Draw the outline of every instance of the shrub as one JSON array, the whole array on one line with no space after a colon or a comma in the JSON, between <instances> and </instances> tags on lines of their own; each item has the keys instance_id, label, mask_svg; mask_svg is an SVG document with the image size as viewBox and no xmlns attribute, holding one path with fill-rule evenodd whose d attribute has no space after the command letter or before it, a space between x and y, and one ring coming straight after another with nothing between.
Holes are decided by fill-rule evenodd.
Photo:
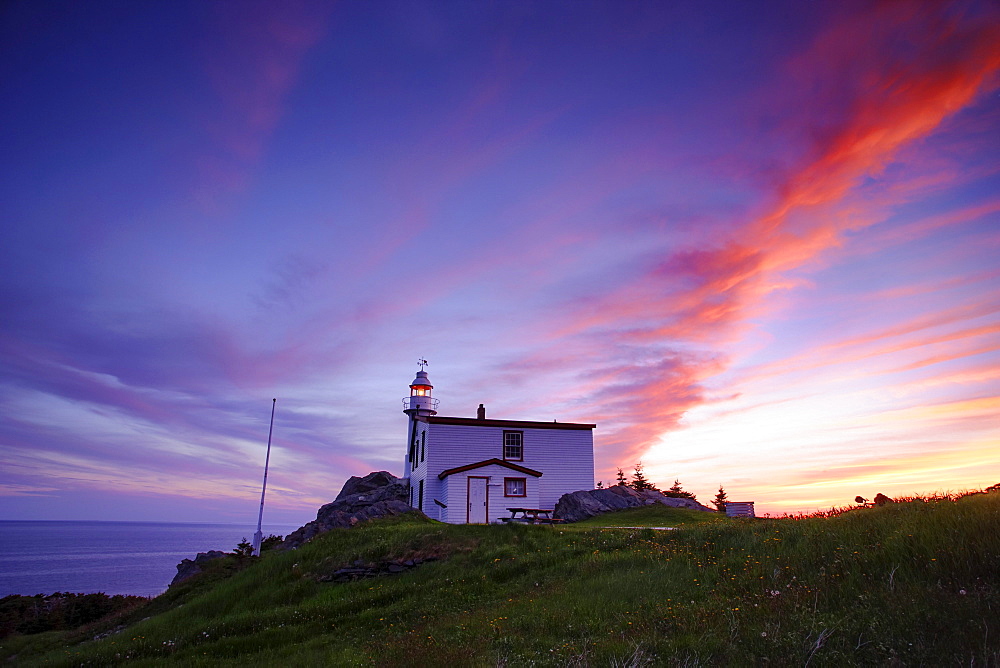
<instances>
[{"instance_id":1,"label":"shrub","mask_svg":"<svg viewBox=\"0 0 1000 668\"><path fill-rule=\"evenodd\" d=\"M246 537L243 537L242 541L238 543L232 553L238 557L250 557L253 553L253 545L247 541Z\"/></svg>"}]
</instances>

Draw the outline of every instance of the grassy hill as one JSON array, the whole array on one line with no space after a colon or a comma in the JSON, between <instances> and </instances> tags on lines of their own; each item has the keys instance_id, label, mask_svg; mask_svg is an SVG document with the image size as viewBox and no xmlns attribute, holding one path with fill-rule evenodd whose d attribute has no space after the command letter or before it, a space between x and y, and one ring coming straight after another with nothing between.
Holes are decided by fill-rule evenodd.
<instances>
[{"instance_id":1,"label":"grassy hill","mask_svg":"<svg viewBox=\"0 0 1000 668\"><path fill-rule=\"evenodd\" d=\"M585 527L590 528L623 527L670 527L679 528L691 525L713 522L725 522L729 521L723 514L671 507L659 504L627 509L616 512L599 515L573 524L568 526L575 528Z\"/></svg>"},{"instance_id":2,"label":"grassy hill","mask_svg":"<svg viewBox=\"0 0 1000 668\"><path fill-rule=\"evenodd\" d=\"M13 637L0 641L0 658L14 657L19 665L147 665L170 659L186 665L508 665L921 665L1000 665L1000 493L967 496L956 501L916 502L857 510L833 518L736 520L705 513L655 507L631 510L568 526L449 526L414 517L375 522L354 529L332 531L293 552L266 555L240 571L226 564L150 602L121 632L91 641L102 629ZM337 584L320 579L349 564L438 557L400 574ZM683 525L677 530L596 528L596 524L638 526Z\"/></svg>"}]
</instances>

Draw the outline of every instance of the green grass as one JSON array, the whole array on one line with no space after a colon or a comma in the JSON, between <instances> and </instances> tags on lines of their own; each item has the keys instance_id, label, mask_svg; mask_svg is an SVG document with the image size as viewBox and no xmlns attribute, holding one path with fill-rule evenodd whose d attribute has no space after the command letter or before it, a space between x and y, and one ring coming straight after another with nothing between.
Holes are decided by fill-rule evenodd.
<instances>
[{"instance_id":1,"label":"green grass","mask_svg":"<svg viewBox=\"0 0 1000 668\"><path fill-rule=\"evenodd\" d=\"M661 504L654 504L647 506L628 509L601 515L567 525L573 527L679 527L710 522L726 521L725 514L669 507Z\"/></svg>"},{"instance_id":2,"label":"green grass","mask_svg":"<svg viewBox=\"0 0 1000 668\"><path fill-rule=\"evenodd\" d=\"M330 532L293 552L266 556L241 572L217 573L157 599L125 631L94 642L69 633L7 638L0 645L0 660L15 654L18 665L154 665L166 659L186 665L377 665L381 666L612 665L1000 665L1000 493L929 503L918 502L858 510L834 518L733 520L715 515L703 522L650 507L597 518L630 526L684 524L678 531L603 529L584 526L452 526L406 517ZM370 563L415 556L440 558L402 574L342 584L320 583L318 578L358 559Z\"/></svg>"}]
</instances>

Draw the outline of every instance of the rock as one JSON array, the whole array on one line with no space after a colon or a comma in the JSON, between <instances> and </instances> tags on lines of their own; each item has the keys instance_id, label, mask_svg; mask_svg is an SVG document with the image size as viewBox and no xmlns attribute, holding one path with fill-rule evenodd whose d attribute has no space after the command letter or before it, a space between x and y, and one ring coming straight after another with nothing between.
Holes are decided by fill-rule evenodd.
<instances>
[{"instance_id":1,"label":"rock","mask_svg":"<svg viewBox=\"0 0 1000 668\"><path fill-rule=\"evenodd\" d=\"M683 498L666 497L656 502L669 506L693 510L712 512L717 512L715 509L707 507L693 499Z\"/></svg>"},{"instance_id":2,"label":"rock","mask_svg":"<svg viewBox=\"0 0 1000 668\"><path fill-rule=\"evenodd\" d=\"M362 478L354 476L347 481L341 491L333 502L322 507L318 512L318 519L326 512L353 512L364 509L383 501L398 501L407 503L409 499L409 487L399 479L384 471L370 473Z\"/></svg>"},{"instance_id":3,"label":"rock","mask_svg":"<svg viewBox=\"0 0 1000 668\"><path fill-rule=\"evenodd\" d=\"M358 559L351 566L340 568L330 574L317 576L316 580L320 582L326 582L343 583L358 580L400 574L427 562L436 561L437 557L428 557L423 559L419 558L408 559L404 561L391 561L370 565L366 565Z\"/></svg>"},{"instance_id":4,"label":"rock","mask_svg":"<svg viewBox=\"0 0 1000 668\"><path fill-rule=\"evenodd\" d=\"M554 516L565 521L574 522L608 512L658 503L673 507L712 512L716 512L692 499L669 497L655 490L638 491L623 485L617 485L609 488L579 491L563 495L556 504Z\"/></svg>"},{"instance_id":5,"label":"rock","mask_svg":"<svg viewBox=\"0 0 1000 668\"><path fill-rule=\"evenodd\" d=\"M380 471L371 473L363 477L352 476L345 483L337 497L335 498L335 502L343 500L347 497L366 494L367 493L399 482L399 480L386 471Z\"/></svg>"},{"instance_id":6,"label":"rock","mask_svg":"<svg viewBox=\"0 0 1000 668\"><path fill-rule=\"evenodd\" d=\"M279 549L293 549L312 539L317 535L336 528L349 528L368 520L411 512L418 512L408 504L409 490L407 485L387 472L380 471L371 473L363 477L352 476L346 483L334 501L323 506L318 510L316 520L308 523L285 538Z\"/></svg>"},{"instance_id":7,"label":"rock","mask_svg":"<svg viewBox=\"0 0 1000 668\"><path fill-rule=\"evenodd\" d=\"M126 625L119 625L109 630L93 636L92 640L96 641L119 633L126 629ZM13 660L12 656L9 660Z\"/></svg>"},{"instance_id":8,"label":"rock","mask_svg":"<svg viewBox=\"0 0 1000 668\"><path fill-rule=\"evenodd\" d=\"M183 559L177 566L177 573L171 582L167 587L171 587L192 577L203 572L202 566L208 561L215 560L229 555L225 552L216 550L211 550L208 552L198 553L194 560L188 559Z\"/></svg>"}]
</instances>

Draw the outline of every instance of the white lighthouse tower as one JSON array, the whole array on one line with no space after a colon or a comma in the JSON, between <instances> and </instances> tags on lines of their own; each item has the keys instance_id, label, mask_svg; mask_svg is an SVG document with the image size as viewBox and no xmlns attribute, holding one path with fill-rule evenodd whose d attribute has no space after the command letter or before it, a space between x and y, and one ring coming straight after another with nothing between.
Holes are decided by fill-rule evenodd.
<instances>
[{"instance_id":1,"label":"white lighthouse tower","mask_svg":"<svg viewBox=\"0 0 1000 668\"><path fill-rule=\"evenodd\" d=\"M432 397L432 387L425 369L428 363L424 358L417 362L420 368L410 386L410 395L403 399L404 413L408 415L408 442L407 455L404 462L404 478L408 480L415 463L417 455L416 416L431 416L436 415L439 401Z\"/></svg>"}]
</instances>

